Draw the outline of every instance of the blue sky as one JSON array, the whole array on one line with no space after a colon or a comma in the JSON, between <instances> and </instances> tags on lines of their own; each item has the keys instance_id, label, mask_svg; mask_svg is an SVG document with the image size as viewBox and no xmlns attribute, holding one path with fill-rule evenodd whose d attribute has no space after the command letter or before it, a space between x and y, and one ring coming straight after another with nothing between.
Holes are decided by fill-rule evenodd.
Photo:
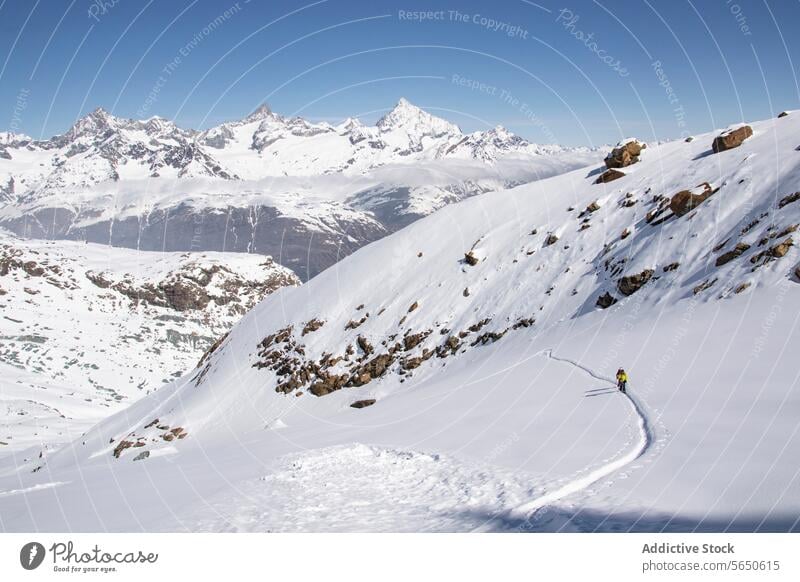
<instances>
[{"instance_id":1,"label":"blue sky","mask_svg":"<svg viewBox=\"0 0 800 582\"><path fill-rule=\"evenodd\" d=\"M722 127L735 122L769 117L784 109L800 108L798 81L800 3L774 0L610 1L574 0L529 2L521 0L423 2L402 0L286 2L183 0L0 0L0 127L43 138L66 130L77 118L100 105L121 117L165 116L184 126L201 128L243 116L265 100L278 113L334 121L353 115L371 123L403 97L472 131L501 124L531 140L575 145L608 143L631 135L647 139L667 139ZM414 12L432 12L422 21Z\"/></svg>"}]
</instances>

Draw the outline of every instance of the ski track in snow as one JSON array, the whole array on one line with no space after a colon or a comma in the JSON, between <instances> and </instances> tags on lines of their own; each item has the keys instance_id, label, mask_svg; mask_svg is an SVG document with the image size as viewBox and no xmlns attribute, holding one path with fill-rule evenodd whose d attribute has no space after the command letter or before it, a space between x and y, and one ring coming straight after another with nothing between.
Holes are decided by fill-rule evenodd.
<instances>
[{"instance_id":1,"label":"ski track in snow","mask_svg":"<svg viewBox=\"0 0 800 582\"><path fill-rule=\"evenodd\" d=\"M630 393L626 391L625 396L638 418L638 425L640 437L635 447L622 456L587 473L576 479L570 481L554 490L521 505L505 513L500 517L532 523L536 513L543 508L568 496L586 489L593 484L619 470L638 459L650 448L654 440L654 433L644 406L639 400ZM590 369L571 359L554 356L551 349L543 352L549 359L572 365L597 380L611 384L616 391L616 381L599 375ZM493 530L497 517L484 523L472 532L487 532Z\"/></svg>"}]
</instances>

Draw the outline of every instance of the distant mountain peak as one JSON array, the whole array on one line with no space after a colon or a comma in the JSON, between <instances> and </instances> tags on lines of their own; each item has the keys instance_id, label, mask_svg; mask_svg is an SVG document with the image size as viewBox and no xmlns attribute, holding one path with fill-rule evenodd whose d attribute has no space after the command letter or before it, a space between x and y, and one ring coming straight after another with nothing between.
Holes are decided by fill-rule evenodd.
<instances>
[{"instance_id":1,"label":"distant mountain peak","mask_svg":"<svg viewBox=\"0 0 800 582\"><path fill-rule=\"evenodd\" d=\"M458 135L462 132L458 126L446 120L433 115L411 103L402 96L394 108L377 122L377 127L382 131L390 131L396 129L405 129L411 135L426 135L437 137L448 134Z\"/></svg>"},{"instance_id":2,"label":"distant mountain peak","mask_svg":"<svg viewBox=\"0 0 800 582\"><path fill-rule=\"evenodd\" d=\"M262 103L251 113L245 118L245 121L248 122L258 121L277 117L276 115L271 109L267 103Z\"/></svg>"}]
</instances>

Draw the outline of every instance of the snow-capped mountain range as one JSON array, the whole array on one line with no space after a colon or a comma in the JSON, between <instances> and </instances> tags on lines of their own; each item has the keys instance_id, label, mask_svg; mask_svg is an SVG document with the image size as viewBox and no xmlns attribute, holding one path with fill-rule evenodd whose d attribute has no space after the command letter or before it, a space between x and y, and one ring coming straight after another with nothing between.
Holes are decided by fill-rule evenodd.
<instances>
[{"instance_id":1,"label":"snow-capped mountain range","mask_svg":"<svg viewBox=\"0 0 800 582\"><path fill-rule=\"evenodd\" d=\"M99 108L77 122L65 133L43 141L11 133L0 134L0 225L24 237L77 239L147 250L200 250L254 252L271 255L307 279L361 246L451 202L485 191L502 189L581 166L599 157L597 150L531 144L501 127L465 135L457 126L402 100L372 127L350 118L336 125L280 116L264 105L242 120L224 123L204 131L185 129L159 117L141 121L118 118Z\"/></svg>"},{"instance_id":2,"label":"snow-capped mountain range","mask_svg":"<svg viewBox=\"0 0 800 582\"><path fill-rule=\"evenodd\" d=\"M397 105L373 126L366 126L356 119L349 118L339 124L313 123L299 117L283 118L264 104L242 120L223 123L204 131L180 128L171 121L157 117L141 121L119 118L100 108L80 119L65 133L46 140L34 140L27 136L5 132L0 135L2 174L14 178L14 194L23 201L65 188L89 187L102 182L147 178L181 178L204 177L225 180L254 180L284 176L315 176L333 173L361 174L382 165L445 159L472 159L492 163L503 157L554 154L588 149L533 145L500 126L488 131L463 134L458 126L424 111L401 98Z\"/></svg>"},{"instance_id":3,"label":"snow-capped mountain range","mask_svg":"<svg viewBox=\"0 0 800 582\"><path fill-rule=\"evenodd\" d=\"M795 112L722 134L715 132L665 144L620 143L606 162L451 205L361 249L299 287L280 288L251 310L194 370L107 419L63 449L22 463L0 483L0 510L6 530L201 531L664 531L798 530L799 387L794 348L799 342L800 256L795 240L800 222L800 116ZM629 374L628 395L617 391L613 373L623 365Z\"/></svg>"}]
</instances>

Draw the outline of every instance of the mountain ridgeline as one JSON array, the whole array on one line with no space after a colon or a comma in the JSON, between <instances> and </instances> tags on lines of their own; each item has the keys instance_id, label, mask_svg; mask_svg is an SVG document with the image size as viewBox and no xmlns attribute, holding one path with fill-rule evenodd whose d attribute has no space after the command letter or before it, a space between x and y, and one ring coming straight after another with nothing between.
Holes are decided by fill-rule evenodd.
<instances>
[{"instance_id":1,"label":"mountain ridgeline","mask_svg":"<svg viewBox=\"0 0 800 582\"><path fill-rule=\"evenodd\" d=\"M140 121L119 118L100 108L77 121L66 133L44 140L11 133L0 134L0 225L23 237L80 240L144 250L249 252L270 255L306 280L365 244L378 239L443 206L477 194L521 184L585 165L599 156L593 149L534 145L500 127L464 134L457 126L402 100L372 127L352 118L335 125L278 115L264 105L242 120L223 123L204 131L179 128L174 122L158 117Z\"/></svg>"}]
</instances>

